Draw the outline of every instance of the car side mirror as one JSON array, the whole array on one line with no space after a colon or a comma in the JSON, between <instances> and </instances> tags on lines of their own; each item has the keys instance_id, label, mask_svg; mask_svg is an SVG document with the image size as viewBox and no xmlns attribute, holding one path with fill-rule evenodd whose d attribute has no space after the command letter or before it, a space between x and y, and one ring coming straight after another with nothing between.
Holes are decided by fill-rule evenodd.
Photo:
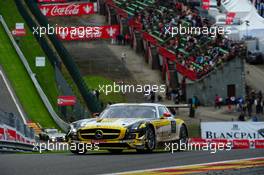
<instances>
[{"instance_id":1,"label":"car side mirror","mask_svg":"<svg viewBox=\"0 0 264 175\"><path fill-rule=\"evenodd\" d=\"M165 112L165 114L164 112L161 118L162 119L164 119L172 116L171 115L169 112Z\"/></svg>"}]
</instances>

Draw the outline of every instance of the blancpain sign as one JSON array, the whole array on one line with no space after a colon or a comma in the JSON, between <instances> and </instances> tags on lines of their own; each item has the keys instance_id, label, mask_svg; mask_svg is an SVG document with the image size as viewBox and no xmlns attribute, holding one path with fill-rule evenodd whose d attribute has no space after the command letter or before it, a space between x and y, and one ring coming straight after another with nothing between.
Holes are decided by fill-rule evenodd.
<instances>
[{"instance_id":1,"label":"blancpain sign","mask_svg":"<svg viewBox=\"0 0 264 175\"><path fill-rule=\"evenodd\" d=\"M201 130L202 138L207 139L221 138L226 139L250 139L248 140L255 139L263 139L264 141L264 122L202 122L201 125Z\"/></svg>"}]
</instances>

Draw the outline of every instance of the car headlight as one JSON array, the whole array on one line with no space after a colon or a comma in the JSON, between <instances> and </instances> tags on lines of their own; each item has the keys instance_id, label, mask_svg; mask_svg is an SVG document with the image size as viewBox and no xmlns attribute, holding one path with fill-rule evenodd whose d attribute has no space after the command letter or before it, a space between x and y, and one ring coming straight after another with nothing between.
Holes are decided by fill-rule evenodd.
<instances>
[{"instance_id":1,"label":"car headlight","mask_svg":"<svg viewBox=\"0 0 264 175\"><path fill-rule=\"evenodd\" d=\"M136 123L131 125L127 127L128 131L129 132L133 132L131 133L135 132L139 132L143 130L146 126L143 122L138 122Z\"/></svg>"}]
</instances>

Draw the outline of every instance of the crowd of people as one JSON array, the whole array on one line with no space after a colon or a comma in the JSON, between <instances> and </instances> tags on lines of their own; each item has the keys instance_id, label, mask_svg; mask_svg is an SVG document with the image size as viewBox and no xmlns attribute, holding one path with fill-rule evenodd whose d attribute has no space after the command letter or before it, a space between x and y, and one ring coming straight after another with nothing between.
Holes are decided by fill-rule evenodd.
<instances>
[{"instance_id":1,"label":"crowd of people","mask_svg":"<svg viewBox=\"0 0 264 175\"><path fill-rule=\"evenodd\" d=\"M253 120L253 121L257 121L259 116L264 114L264 100L263 96L262 91L255 92L254 90L249 90L248 86L245 98L241 97L235 98L237 97L229 97L225 99L224 99L220 96L216 94L215 97L215 107L216 109L220 109L223 105L227 106L229 112L239 112L240 114L238 118L239 121L246 121L246 117Z\"/></svg>"},{"instance_id":2,"label":"crowd of people","mask_svg":"<svg viewBox=\"0 0 264 175\"><path fill-rule=\"evenodd\" d=\"M183 3L172 1L174 0L162 1L156 0L151 4L142 9L138 8L135 8L134 13L134 20L142 24L142 30L143 30L159 38L163 41L159 44L175 53L176 57L176 61L182 65L187 69L195 72L198 79L207 74L221 64L229 59L234 57L239 54L244 46L233 42L222 35L218 34L213 38L210 33L208 35L202 33L198 34L181 34L179 33L173 37L167 30L170 29L181 26L187 27L210 28L211 26L210 22L206 19L201 17L194 8ZM123 5L124 9L130 6L135 1L131 0L127 0Z\"/></svg>"}]
</instances>

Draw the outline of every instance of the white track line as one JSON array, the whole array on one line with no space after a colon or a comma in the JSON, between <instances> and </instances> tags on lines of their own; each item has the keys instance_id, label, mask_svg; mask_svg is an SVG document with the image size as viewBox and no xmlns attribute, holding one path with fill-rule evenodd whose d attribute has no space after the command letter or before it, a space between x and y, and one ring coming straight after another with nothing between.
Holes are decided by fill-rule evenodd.
<instances>
[{"instance_id":1,"label":"white track line","mask_svg":"<svg viewBox=\"0 0 264 175\"><path fill-rule=\"evenodd\" d=\"M257 159L264 158L264 157L256 157L254 158L240 159L230 160L224 161L212 162L208 163L196 164L187 165L175 166L160 168L147 169L143 170L136 170L132 171L120 172L116 173L104 174L102 175L120 175L130 173L143 173L149 171L163 170L165 169L180 168L193 166L197 166L208 165L220 163L228 163L236 161L254 160Z\"/></svg>"},{"instance_id":2,"label":"white track line","mask_svg":"<svg viewBox=\"0 0 264 175\"><path fill-rule=\"evenodd\" d=\"M6 78L3 73L1 69L0 72L0 73L8 90L12 98L12 99L14 102L16 106L16 107L18 110L21 116L24 123L25 125L27 122L25 118L24 113L23 114L22 110L19 105L13 93L13 92L10 87L6 79Z\"/></svg>"}]
</instances>

